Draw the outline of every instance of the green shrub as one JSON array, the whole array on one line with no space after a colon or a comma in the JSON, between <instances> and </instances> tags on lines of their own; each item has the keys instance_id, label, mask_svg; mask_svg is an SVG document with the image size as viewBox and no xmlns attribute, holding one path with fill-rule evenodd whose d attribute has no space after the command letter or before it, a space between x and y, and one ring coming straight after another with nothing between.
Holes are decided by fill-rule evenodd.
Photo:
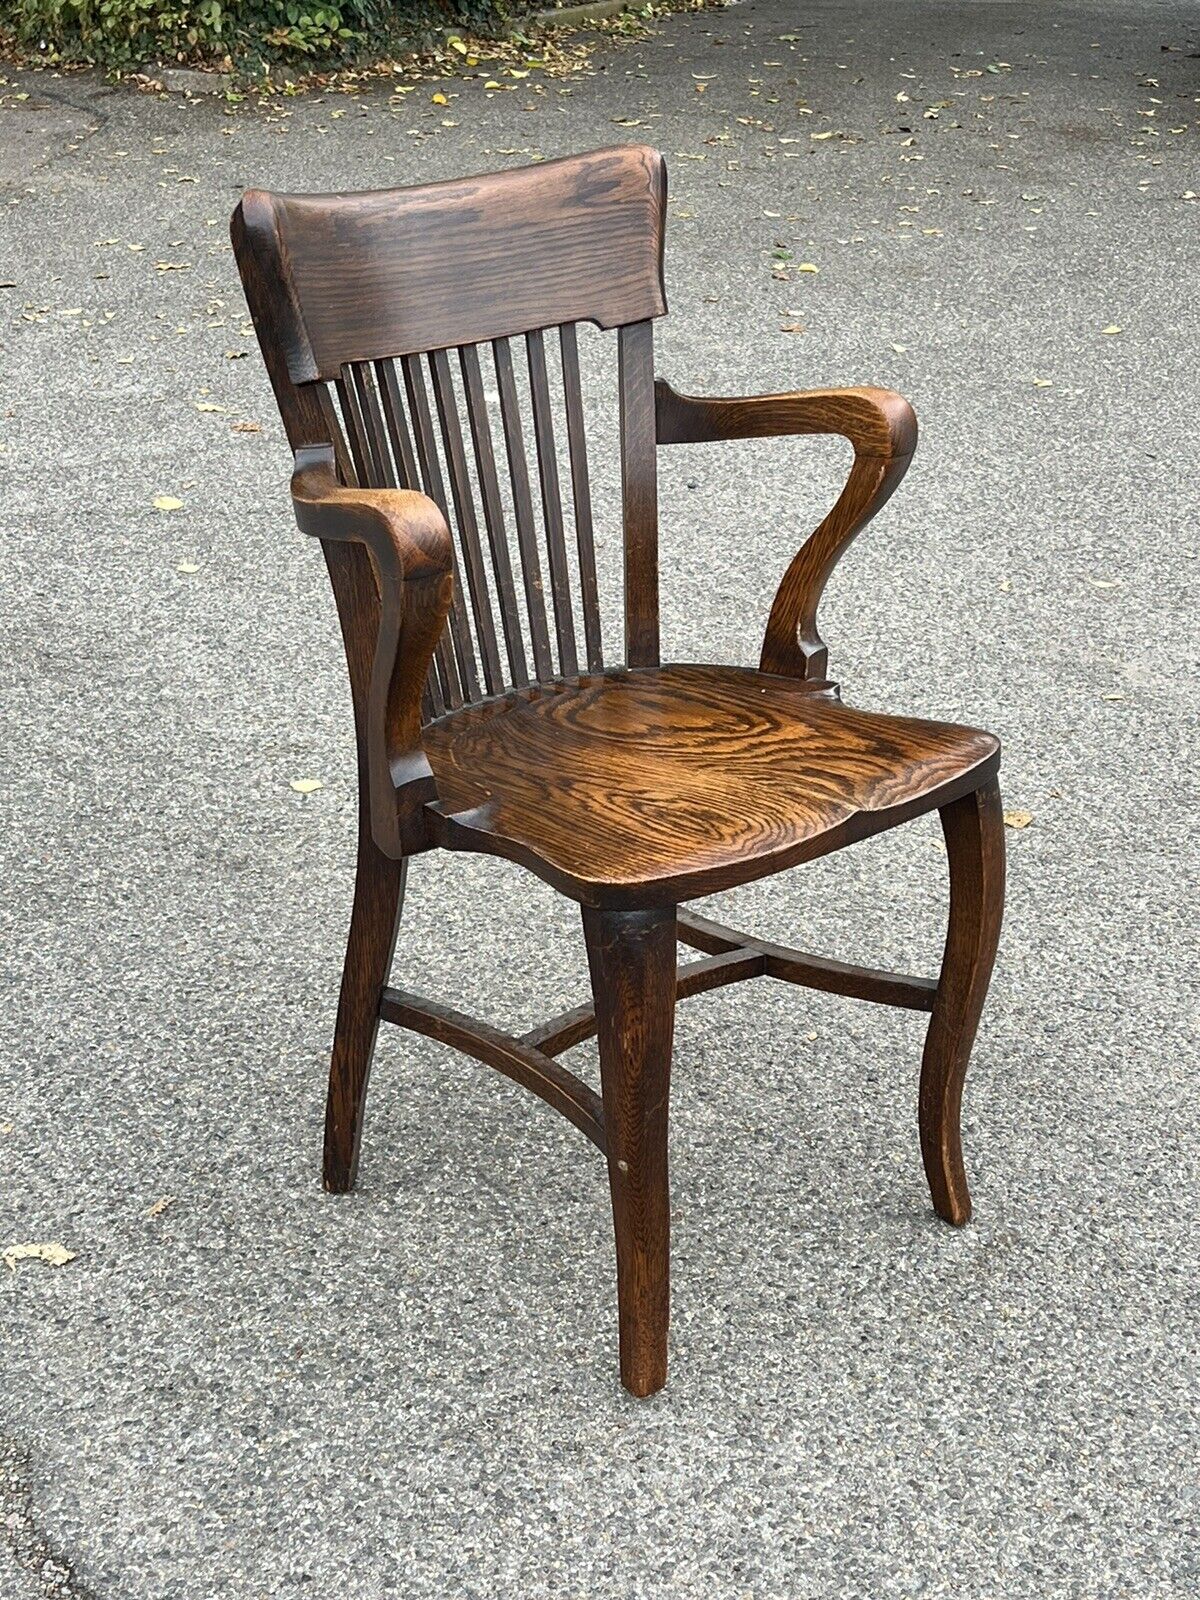
<instances>
[{"instance_id":1,"label":"green shrub","mask_svg":"<svg viewBox=\"0 0 1200 1600\"><path fill-rule=\"evenodd\" d=\"M490 32L504 20L504 0L426 0L394 5L385 0L153 0L0 0L0 33L7 27L20 46L45 58L66 62L85 62L126 69L164 60L316 59L351 56L370 47L382 55L389 39L451 24Z\"/></svg>"}]
</instances>

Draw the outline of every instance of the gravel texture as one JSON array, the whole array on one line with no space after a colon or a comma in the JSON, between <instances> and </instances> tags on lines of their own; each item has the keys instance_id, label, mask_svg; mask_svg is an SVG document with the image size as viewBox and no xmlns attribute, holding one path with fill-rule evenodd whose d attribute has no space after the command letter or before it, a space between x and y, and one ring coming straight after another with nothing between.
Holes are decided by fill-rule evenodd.
<instances>
[{"instance_id":1,"label":"gravel texture","mask_svg":"<svg viewBox=\"0 0 1200 1600\"><path fill-rule=\"evenodd\" d=\"M1178 1600L1199 1594L1196 1091L1197 405L1200 17L1194 4L751 3L663 22L647 40L602 45L579 76L489 95L480 81L422 85L393 104L386 85L261 107L116 91L89 77L7 74L0 109L0 520L5 600L2 944L10 989L0 1020L1 1243L60 1240L77 1258L0 1272L4 1596L147 1600L398 1600L421 1596L690 1600ZM285 448L224 241L240 185L360 188L474 171L632 138L665 150L673 186L660 366L681 387L718 392L877 381L913 398L924 436L910 479L839 570L824 614L834 670L853 704L985 723L1005 738L1005 804L1034 818L1012 832L1008 926L968 1085L965 1130L977 1221L954 1233L929 1212L913 1123L921 1018L758 983L695 1000L680 1010L673 1113L675 1293L670 1387L641 1405L617 1387L610 1225L603 1172L585 1141L514 1086L425 1041L389 1032L379 1047L358 1193L335 1200L317 1182L323 1079L352 880L353 750L335 618L318 552L290 525ZM674 659L753 660L774 581L838 484L843 446L802 442L679 451L663 464L665 650ZM575 910L508 864L444 857L416 862L396 969L401 982L525 1026L586 992ZM830 954L934 971L945 911L944 856L932 820L723 899L725 918ZM607 583L617 560L611 469L597 491Z\"/></svg>"}]
</instances>

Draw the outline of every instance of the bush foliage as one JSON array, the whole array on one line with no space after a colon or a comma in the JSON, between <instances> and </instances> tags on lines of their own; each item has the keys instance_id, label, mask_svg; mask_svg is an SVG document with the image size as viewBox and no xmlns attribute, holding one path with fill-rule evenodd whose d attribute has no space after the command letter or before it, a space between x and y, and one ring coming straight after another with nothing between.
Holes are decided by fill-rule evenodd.
<instances>
[{"instance_id":1,"label":"bush foliage","mask_svg":"<svg viewBox=\"0 0 1200 1600\"><path fill-rule=\"evenodd\" d=\"M46 59L70 63L91 63L130 71L154 62L291 59L295 61L350 57L367 50L382 56L389 39L418 35L435 27L456 26L478 33L495 32L507 16L506 0L403 0L397 5L385 0L0 0L0 32L6 25L21 47Z\"/></svg>"}]
</instances>

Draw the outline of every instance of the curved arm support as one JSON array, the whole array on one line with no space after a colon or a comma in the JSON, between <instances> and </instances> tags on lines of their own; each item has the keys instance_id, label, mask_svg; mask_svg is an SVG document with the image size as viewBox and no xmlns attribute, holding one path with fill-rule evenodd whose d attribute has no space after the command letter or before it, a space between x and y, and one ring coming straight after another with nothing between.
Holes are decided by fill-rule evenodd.
<instances>
[{"instance_id":1,"label":"curved arm support","mask_svg":"<svg viewBox=\"0 0 1200 1600\"><path fill-rule=\"evenodd\" d=\"M797 553L782 579L769 614L760 663L762 671L800 678L823 678L827 672L827 650L817 631L816 613L825 585L845 547L884 505L908 468L917 442L917 421L911 405L894 391L868 387L775 394L745 398L702 398L680 394L662 379L655 385L658 443L700 442L807 434L838 434L848 439L856 451L852 470L834 507Z\"/></svg>"},{"instance_id":2,"label":"curved arm support","mask_svg":"<svg viewBox=\"0 0 1200 1600\"><path fill-rule=\"evenodd\" d=\"M338 481L331 446L297 450L291 488L296 520L302 531L326 541L363 543L369 551L379 590L380 618L366 707L366 749L372 835L382 852L396 859L426 844L423 806L437 797L434 779L421 745L421 700L426 677L451 604L453 562L451 538L445 519L433 501L416 491L349 487Z\"/></svg>"}]
</instances>

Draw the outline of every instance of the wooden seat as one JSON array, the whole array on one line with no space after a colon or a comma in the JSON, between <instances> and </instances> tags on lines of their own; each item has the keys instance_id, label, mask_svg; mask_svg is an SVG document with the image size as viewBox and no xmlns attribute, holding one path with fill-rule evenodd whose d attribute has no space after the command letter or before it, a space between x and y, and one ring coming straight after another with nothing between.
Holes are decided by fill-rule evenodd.
<instances>
[{"instance_id":1,"label":"wooden seat","mask_svg":"<svg viewBox=\"0 0 1200 1600\"><path fill-rule=\"evenodd\" d=\"M573 898L585 903L630 907L676 903L773 873L936 808L979 786L996 768L1000 746L992 735L966 727L868 713L843 706L832 687L736 668L685 665L614 671L524 690L451 713L426 727L422 738L438 790L436 833L446 846L496 853L520 862Z\"/></svg>"},{"instance_id":2,"label":"wooden seat","mask_svg":"<svg viewBox=\"0 0 1200 1600\"><path fill-rule=\"evenodd\" d=\"M357 872L332 1052L325 1123L324 1184L334 1193L353 1187L378 1024L382 1019L454 1046L526 1087L584 1133L606 1158L615 1232L621 1381L641 1397L665 1383L669 1302L668 1108L675 1002L736 981L767 979L930 1013L917 1096L921 1153L935 1210L956 1225L971 1215L959 1133L962 1087L999 937L1005 872L996 739L978 730L848 709L831 683L816 614L829 573L902 479L916 446L916 420L906 400L883 388L832 388L723 399L682 395L654 373L654 322L667 312L662 272L667 172L657 151L628 145L488 176L365 194L290 196L247 191L233 218L232 242L293 455L292 503L300 528L321 540L341 622L354 707L360 794ZM839 434L853 445L854 461L839 499L782 568L755 667L660 663L657 460L670 446L805 434ZM511 857L580 902L593 1000L514 1035L389 982L410 857L440 847ZM834 850L934 808L940 812L951 876L949 925L939 979L878 971L767 942L690 912L683 902ZM621 507L609 542L623 553L623 640L617 644L601 613L596 551L605 547L593 500L584 380L605 352L616 359ZM600 1094L557 1059L592 1034L599 1039ZM710 560L740 560L738 527L711 530ZM680 942L703 953L677 966Z\"/></svg>"}]
</instances>

